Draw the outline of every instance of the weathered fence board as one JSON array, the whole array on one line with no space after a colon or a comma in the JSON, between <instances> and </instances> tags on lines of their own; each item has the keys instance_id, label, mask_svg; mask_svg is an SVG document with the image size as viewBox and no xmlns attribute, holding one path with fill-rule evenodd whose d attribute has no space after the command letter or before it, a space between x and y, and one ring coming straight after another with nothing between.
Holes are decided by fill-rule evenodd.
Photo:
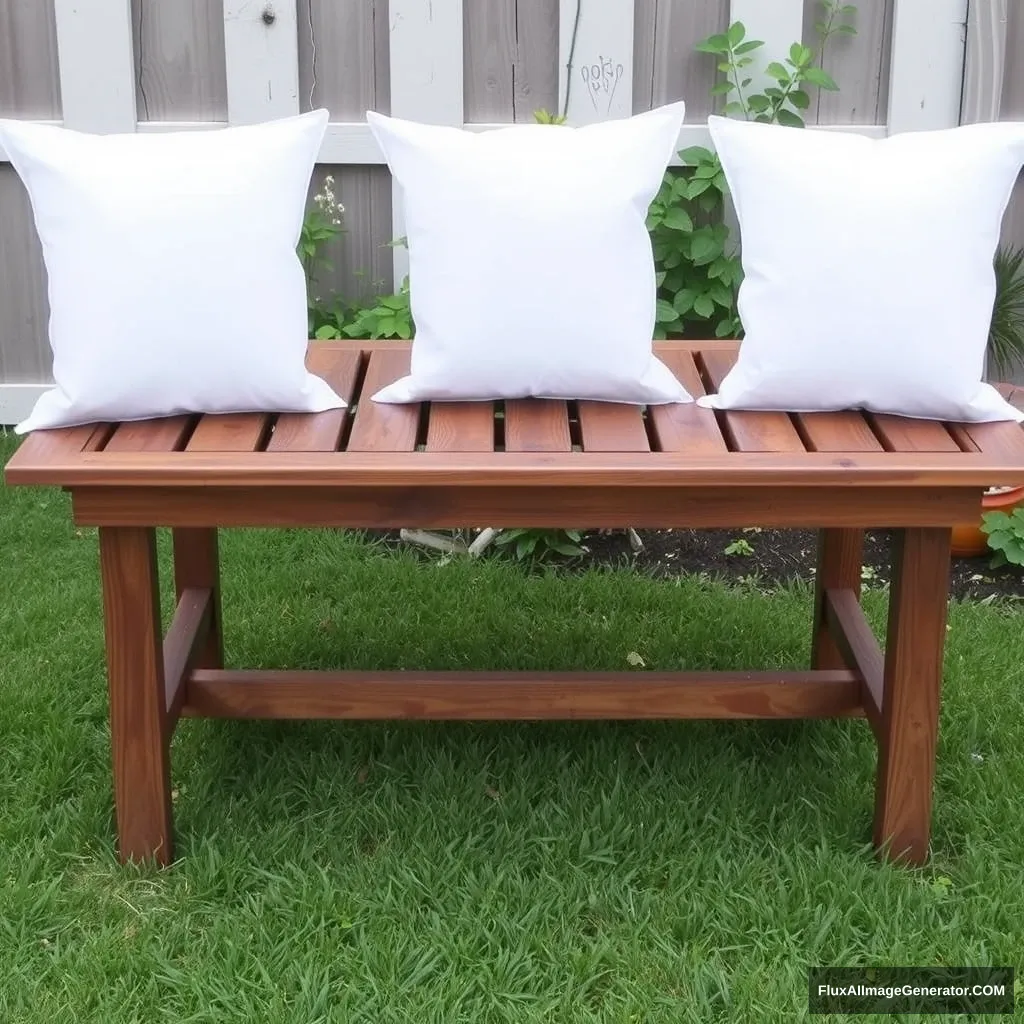
<instances>
[{"instance_id":1,"label":"weathered fence board","mask_svg":"<svg viewBox=\"0 0 1024 1024\"><path fill-rule=\"evenodd\" d=\"M726 28L729 21L729 0L711 0L698 4L685 0L638 0L635 6L633 105L636 112L681 99L686 101L688 122L699 122L715 108L709 91L716 81L716 61L712 56L696 52L694 47L699 41Z\"/></svg>"},{"instance_id":2,"label":"weathered fence board","mask_svg":"<svg viewBox=\"0 0 1024 1024\"><path fill-rule=\"evenodd\" d=\"M558 100L558 0L465 0L463 12L465 59L464 98L466 123L500 123L532 120L535 111L541 109L554 113Z\"/></svg>"},{"instance_id":3,"label":"weathered fence board","mask_svg":"<svg viewBox=\"0 0 1024 1024\"><path fill-rule=\"evenodd\" d=\"M893 0L858 0L856 13L851 20L857 30L856 36L839 34L831 38L824 52L824 66L840 85L840 92L821 91L812 100L808 122L826 124L882 124L886 123L893 15ZM803 42L817 51L822 40L814 27L822 21L822 0L804 0Z\"/></svg>"},{"instance_id":4,"label":"weathered fence board","mask_svg":"<svg viewBox=\"0 0 1024 1024\"><path fill-rule=\"evenodd\" d=\"M132 0L137 109L139 121L227 121L227 93L224 25L221 0L175 0L174 4L162 0Z\"/></svg>"},{"instance_id":5,"label":"weathered fence board","mask_svg":"<svg viewBox=\"0 0 1024 1024\"><path fill-rule=\"evenodd\" d=\"M53 0L0 0L0 115L50 119L60 117L60 90Z\"/></svg>"}]
</instances>

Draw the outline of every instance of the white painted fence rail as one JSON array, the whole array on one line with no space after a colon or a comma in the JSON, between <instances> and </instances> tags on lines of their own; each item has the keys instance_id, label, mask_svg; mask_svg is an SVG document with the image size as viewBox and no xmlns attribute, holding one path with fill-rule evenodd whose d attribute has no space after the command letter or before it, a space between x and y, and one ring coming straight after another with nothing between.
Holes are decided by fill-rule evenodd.
<instances>
[{"instance_id":1,"label":"white painted fence rail","mask_svg":"<svg viewBox=\"0 0 1024 1024\"><path fill-rule=\"evenodd\" d=\"M887 125L832 125L827 128L880 137L888 132L955 126L964 110L966 120L999 116L991 77L978 68L979 53L1003 54L997 28L1005 22L1006 0L969 0L952 0L894 0ZM64 124L82 130L102 132L204 129L224 127L220 122L137 122L131 0L54 0ZM391 112L396 116L459 127L465 120L463 78L463 0L390 0L389 37ZM559 112L567 108L570 123L580 124L633 112L633 0L559 0ZM296 113L300 109L297 0L224 0L224 30L229 124L245 124ZM764 39L774 56L802 35L804 0L731 0L730 16L747 24L748 36ZM318 160L324 164L375 165L384 162L365 122L331 122ZM10 422L26 414L44 385L0 384L0 421ZM679 149L710 142L704 124L686 124L680 133ZM403 234L402 197L394 195L394 236ZM407 271L405 251L395 249L396 284ZM971 56L971 98L964 91L965 52ZM486 130L497 125L471 124L471 130Z\"/></svg>"}]
</instances>

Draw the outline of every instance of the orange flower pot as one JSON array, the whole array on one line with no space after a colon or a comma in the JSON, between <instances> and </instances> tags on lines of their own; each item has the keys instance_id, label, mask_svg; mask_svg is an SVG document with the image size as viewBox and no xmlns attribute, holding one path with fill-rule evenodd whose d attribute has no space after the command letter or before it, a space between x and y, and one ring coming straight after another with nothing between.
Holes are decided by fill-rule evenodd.
<instances>
[{"instance_id":1,"label":"orange flower pot","mask_svg":"<svg viewBox=\"0 0 1024 1024\"><path fill-rule=\"evenodd\" d=\"M987 535L981 530L981 517L977 522L961 524L954 527L952 535L952 553L954 557L975 557L983 555L988 551ZM1010 513L1018 506L1024 503L1024 486L1015 488L992 488L983 495L981 514L996 511Z\"/></svg>"}]
</instances>

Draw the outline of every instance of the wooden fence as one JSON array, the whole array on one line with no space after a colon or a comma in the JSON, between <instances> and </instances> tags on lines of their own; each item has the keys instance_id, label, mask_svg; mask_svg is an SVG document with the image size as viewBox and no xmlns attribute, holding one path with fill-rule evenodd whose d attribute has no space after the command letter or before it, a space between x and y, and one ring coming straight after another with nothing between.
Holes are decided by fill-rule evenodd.
<instances>
[{"instance_id":1,"label":"wooden fence","mask_svg":"<svg viewBox=\"0 0 1024 1024\"><path fill-rule=\"evenodd\" d=\"M35 119L93 131L168 131L254 122L324 105L332 112L317 175L334 174L346 212L347 233L335 251L335 286L350 294L390 285L405 272L405 253L385 244L403 233L401 204L362 116L367 108L427 121L485 129L488 125L531 120L535 109L567 110L572 123L619 116L683 97L689 107L679 147L704 142L716 60L694 51L694 43L738 18L773 60L798 39L814 43L819 0L390 0L0 0L0 115ZM840 93L822 95L808 113L813 123L879 137L889 132L950 126L963 121L1024 116L1024 65L1008 56L1024 47L1024 14L1020 0L858 0L857 36L832 41L825 62L841 85ZM49 379L45 277L26 199L0 148L0 423L21 419ZM1008 233L1024 243L1024 202L1018 201L1008 220ZM566 68L576 26L572 73Z\"/></svg>"}]
</instances>

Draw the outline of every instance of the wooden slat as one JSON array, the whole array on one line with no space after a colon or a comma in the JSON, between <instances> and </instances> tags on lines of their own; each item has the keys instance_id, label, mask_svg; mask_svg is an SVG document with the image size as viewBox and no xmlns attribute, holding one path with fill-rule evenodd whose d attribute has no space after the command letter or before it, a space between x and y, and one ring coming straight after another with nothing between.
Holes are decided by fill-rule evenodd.
<instances>
[{"instance_id":1,"label":"wooden slat","mask_svg":"<svg viewBox=\"0 0 1024 1024\"><path fill-rule=\"evenodd\" d=\"M493 452L495 430L494 407L493 402L435 402L430 405L426 447L427 452Z\"/></svg>"},{"instance_id":2,"label":"wooden slat","mask_svg":"<svg viewBox=\"0 0 1024 1024\"><path fill-rule=\"evenodd\" d=\"M728 448L713 410L701 408L695 403L679 404L674 403L650 407L649 411L658 449L664 452L686 451L698 456L725 453ZM695 399L703 395L705 390L691 352L667 349L657 353L664 363Z\"/></svg>"},{"instance_id":3,"label":"wooden slat","mask_svg":"<svg viewBox=\"0 0 1024 1024\"><path fill-rule=\"evenodd\" d=\"M862 414L857 411L839 411L835 412L819 412L799 414L797 418L805 437L809 450L820 452L849 452L882 451L882 446Z\"/></svg>"},{"instance_id":4,"label":"wooden slat","mask_svg":"<svg viewBox=\"0 0 1024 1024\"><path fill-rule=\"evenodd\" d=\"M884 655L854 592L848 589L826 589L824 595L824 613L830 634L847 664L861 675L864 689L863 702L866 716L877 735L880 731L884 694Z\"/></svg>"},{"instance_id":5,"label":"wooden slat","mask_svg":"<svg viewBox=\"0 0 1024 1024\"><path fill-rule=\"evenodd\" d=\"M170 626L164 638L163 647L165 705L171 728L178 717L184 697L188 677L203 653L206 639L213 617L213 595L211 589L187 588L181 595Z\"/></svg>"},{"instance_id":6,"label":"wooden slat","mask_svg":"<svg viewBox=\"0 0 1024 1024\"><path fill-rule=\"evenodd\" d=\"M409 373L410 349L403 347L383 348L371 351L366 374L359 397L352 430L347 447L348 452L410 452L415 449L420 415L420 404L397 405L375 402L371 399L379 390Z\"/></svg>"},{"instance_id":7,"label":"wooden slat","mask_svg":"<svg viewBox=\"0 0 1024 1024\"><path fill-rule=\"evenodd\" d=\"M270 420L267 415L260 413L238 413L239 414L203 415L186 447L187 452L255 452L269 433Z\"/></svg>"},{"instance_id":8,"label":"wooden slat","mask_svg":"<svg viewBox=\"0 0 1024 1024\"><path fill-rule=\"evenodd\" d=\"M803 443L788 414L783 412L728 411L723 414L727 430L737 450L744 452L805 452ZM726 351L709 349L700 354L712 386L717 390L736 360L734 354Z\"/></svg>"},{"instance_id":9,"label":"wooden slat","mask_svg":"<svg viewBox=\"0 0 1024 1024\"><path fill-rule=\"evenodd\" d=\"M189 416L177 416L149 420L125 422L118 425L104 447L104 451L111 452L145 451L158 452L178 451L191 426Z\"/></svg>"},{"instance_id":10,"label":"wooden slat","mask_svg":"<svg viewBox=\"0 0 1024 1024\"><path fill-rule=\"evenodd\" d=\"M860 677L849 671L781 671L668 673L535 673L529 672L447 673L412 671L390 672L216 671L198 670L190 677L182 714L204 717L240 718L347 719L405 718L451 720L730 718L811 718L860 715Z\"/></svg>"},{"instance_id":11,"label":"wooden slat","mask_svg":"<svg viewBox=\"0 0 1024 1024\"><path fill-rule=\"evenodd\" d=\"M306 360L309 371L321 377L349 406L316 414L300 414L288 413L279 415L266 451L337 451L350 412L362 358L357 350L339 350L313 345Z\"/></svg>"},{"instance_id":12,"label":"wooden slat","mask_svg":"<svg viewBox=\"0 0 1024 1024\"><path fill-rule=\"evenodd\" d=\"M892 452L959 452L960 447L943 425L935 421L888 415L873 415L871 418L876 432L881 439L885 450Z\"/></svg>"},{"instance_id":13,"label":"wooden slat","mask_svg":"<svg viewBox=\"0 0 1024 1024\"><path fill-rule=\"evenodd\" d=\"M963 423L949 424L949 432L961 447L969 451L977 451L997 457L1010 463L1024 464L1024 430L1019 423L1009 421L985 423Z\"/></svg>"},{"instance_id":14,"label":"wooden slat","mask_svg":"<svg viewBox=\"0 0 1024 1024\"><path fill-rule=\"evenodd\" d=\"M50 430L41 430L30 433L21 443L17 451L8 464L8 470L16 470L19 465L43 465L55 459L72 457L80 453L100 428L97 424L88 424L80 426Z\"/></svg>"},{"instance_id":15,"label":"wooden slat","mask_svg":"<svg viewBox=\"0 0 1024 1024\"><path fill-rule=\"evenodd\" d=\"M605 402L581 401L578 407L583 450L594 452L646 452L651 450L640 406Z\"/></svg>"},{"instance_id":16,"label":"wooden slat","mask_svg":"<svg viewBox=\"0 0 1024 1024\"><path fill-rule=\"evenodd\" d=\"M542 399L518 399L505 402L505 448L507 452L570 452L572 446L566 402Z\"/></svg>"}]
</instances>

